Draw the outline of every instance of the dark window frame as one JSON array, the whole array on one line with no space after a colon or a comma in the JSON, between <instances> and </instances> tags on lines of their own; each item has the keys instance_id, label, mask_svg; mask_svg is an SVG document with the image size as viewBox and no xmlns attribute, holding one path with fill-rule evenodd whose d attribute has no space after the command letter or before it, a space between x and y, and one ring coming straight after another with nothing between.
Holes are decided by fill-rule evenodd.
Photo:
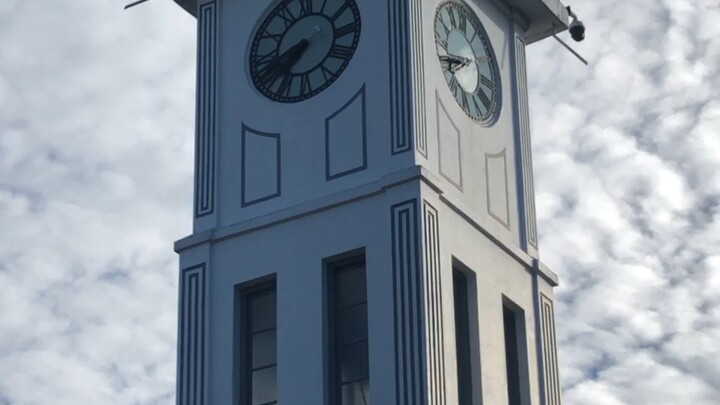
<instances>
[{"instance_id":1,"label":"dark window frame","mask_svg":"<svg viewBox=\"0 0 720 405\"><path fill-rule=\"evenodd\" d=\"M277 330L277 290L276 274L272 274L240 284L235 286L234 331L235 340L234 344L233 369L235 373L234 384L234 399L233 403L243 405L252 405L252 356L251 323L249 299L253 296L268 291L275 291L276 299L276 318L275 329ZM277 358L275 365L277 368Z\"/></svg>"},{"instance_id":2,"label":"dark window frame","mask_svg":"<svg viewBox=\"0 0 720 405\"><path fill-rule=\"evenodd\" d=\"M524 309L504 295L502 297L503 338L505 349L506 379L509 405L530 405L529 378L528 343L527 337L526 320ZM507 336L509 331L512 336ZM507 316L512 316L511 320ZM511 342L507 339L511 337Z\"/></svg>"},{"instance_id":3,"label":"dark window frame","mask_svg":"<svg viewBox=\"0 0 720 405\"><path fill-rule=\"evenodd\" d=\"M478 302L477 273L453 256L452 262L453 298L453 309L454 321L457 322L457 308L455 304L456 296L456 275L464 277L465 301L464 315L466 320L467 342L466 346L468 363L463 365L466 373L469 367L469 381L464 382L470 386L461 387L460 365L457 361L457 343L457 329L453 337L456 348L456 363L458 367L458 395L459 401L466 400L458 403L462 405L482 405L482 365L480 348L479 313ZM461 394L462 389L467 390Z\"/></svg>"},{"instance_id":4,"label":"dark window frame","mask_svg":"<svg viewBox=\"0 0 720 405\"><path fill-rule=\"evenodd\" d=\"M325 360L326 370L325 374L326 386L325 392L326 398L325 404L338 405L342 404L341 392L342 384L338 362L339 352L337 342L337 335L338 315L336 305L336 285L337 273L343 271L350 271L358 267L362 267L365 276L366 292L364 304L367 312L369 303L367 291L367 262L364 248L360 248L338 255L323 259L324 277L324 298L323 302L324 314L324 336L326 340L325 349ZM368 347L368 367L370 361L369 346L369 321L368 324L368 338L345 345L355 344L365 341ZM368 368L368 382L370 379L370 372Z\"/></svg>"}]
</instances>

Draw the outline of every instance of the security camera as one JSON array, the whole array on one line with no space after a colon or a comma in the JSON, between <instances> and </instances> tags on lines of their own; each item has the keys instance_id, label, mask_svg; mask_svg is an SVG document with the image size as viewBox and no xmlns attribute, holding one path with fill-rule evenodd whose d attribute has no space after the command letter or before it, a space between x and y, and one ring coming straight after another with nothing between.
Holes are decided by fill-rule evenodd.
<instances>
[{"instance_id":1,"label":"security camera","mask_svg":"<svg viewBox=\"0 0 720 405\"><path fill-rule=\"evenodd\" d=\"M569 31L573 40L577 42L582 42L585 38L585 27L583 23L578 20L574 20L569 27Z\"/></svg>"},{"instance_id":2,"label":"security camera","mask_svg":"<svg viewBox=\"0 0 720 405\"><path fill-rule=\"evenodd\" d=\"M585 27L582 21L578 20L577 15L571 10L569 6L567 8L569 15L572 19L572 21L569 27L569 31L573 40L577 42L582 42L585 38Z\"/></svg>"}]
</instances>

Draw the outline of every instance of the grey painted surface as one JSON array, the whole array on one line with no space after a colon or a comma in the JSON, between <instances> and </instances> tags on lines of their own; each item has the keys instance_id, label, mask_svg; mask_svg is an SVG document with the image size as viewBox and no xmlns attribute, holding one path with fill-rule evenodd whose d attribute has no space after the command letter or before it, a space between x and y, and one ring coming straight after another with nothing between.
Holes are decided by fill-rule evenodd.
<instances>
[{"instance_id":1,"label":"grey painted surface","mask_svg":"<svg viewBox=\"0 0 720 405\"><path fill-rule=\"evenodd\" d=\"M196 218L194 234L176 244L182 269L202 269L207 296L199 297L197 280L181 275L179 336L190 336L191 324L206 324L202 339L178 340L178 404L225 404L238 394L234 367L238 349L234 331L235 285L276 273L278 297L278 382L280 403L317 405L325 403L326 365L324 361L323 259L364 247L367 265L371 395L374 404L457 404L455 352L454 334L452 264L454 260L476 273L479 363L482 392L473 394L485 404L507 403L501 296L506 296L525 310L529 369L529 393L532 404L546 404L544 382L557 383L548 376L544 353L555 348L540 336L547 329L541 321L540 293L552 300L553 274L532 261L537 252L528 249L526 198L533 193L524 180L530 172L529 143L529 131L524 132L519 73L516 48L515 17L496 7L494 0L473 1L471 5L488 33L497 56L503 96L500 116L492 127L481 127L465 114L449 92L437 58L432 27L437 0L360 1L364 31L355 55L342 76L323 93L299 104L279 104L262 97L250 82L247 65L248 49L256 24L261 20L268 3L245 0L200 0L199 10L216 9L211 20L199 13L199 44L216 44L217 49L198 47L198 154L196 200L213 202L213 212ZM214 117L215 132L206 132L208 117ZM187 307L203 304L206 310L188 311Z\"/></svg>"}]
</instances>

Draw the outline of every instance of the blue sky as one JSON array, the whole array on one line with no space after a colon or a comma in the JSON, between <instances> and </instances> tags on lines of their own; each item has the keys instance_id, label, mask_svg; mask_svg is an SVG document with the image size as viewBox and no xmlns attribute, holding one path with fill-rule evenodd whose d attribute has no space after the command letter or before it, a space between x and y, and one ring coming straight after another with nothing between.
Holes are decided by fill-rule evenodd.
<instances>
[{"instance_id":1,"label":"blue sky","mask_svg":"<svg viewBox=\"0 0 720 405\"><path fill-rule=\"evenodd\" d=\"M174 395L177 282L177 261L171 242L190 233L194 104L194 21L170 1L157 0L125 13L120 1L1 0L0 9L0 295L0 404L172 404ZM530 46L528 55L541 258L562 277L557 293L557 323L565 404L720 404L720 106L720 6L717 0L573 0L570 4L588 26L587 40L575 47L592 62L587 69L552 40Z\"/></svg>"}]
</instances>

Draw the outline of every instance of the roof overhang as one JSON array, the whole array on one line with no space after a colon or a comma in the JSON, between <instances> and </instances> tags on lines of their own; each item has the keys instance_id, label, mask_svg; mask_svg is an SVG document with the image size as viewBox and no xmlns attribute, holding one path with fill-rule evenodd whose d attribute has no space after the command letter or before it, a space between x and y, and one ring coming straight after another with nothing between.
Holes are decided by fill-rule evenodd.
<instances>
[{"instance_id":1,"label":"roof overhang","mask_svg":"<svg viewBox=\"0 0 720 405\"><path fill-rule=\"evenodd\" d=\"M550 36L554 33L563 31L568 28L568 13L566 9L559 0L501 0L515 12L519 14L528 25L526 33L526 40L528 44L541 40ZM197 0L173 0L189 13L196 17L197 11ZM397 0L387 0L390 1L399 1Z\"/></svg>"},{"instance_id":2,"label":"roof overhang","mask_svg":"<svg viewBox=\"0 0 720 405\"><path fill-rule=\"evenodd\" d=\"M174 1L190 14L196 17L197 11L197 0L174 0Z\"/></svg>"},{"instance_id":3,"label":"roof overhang","mask_svg":"<svg viewBox=\"0 0 720 405\"><path fill-rule=\"evenodd\" d=\"M526 40L528 44L547 38L555 33L563 31L567 29L569 24L568 20L569 18L568 13L564 5L558 0L503 0L513 11L521 16L523 20L527 23Z\"/></svg>"}]
</instances>

